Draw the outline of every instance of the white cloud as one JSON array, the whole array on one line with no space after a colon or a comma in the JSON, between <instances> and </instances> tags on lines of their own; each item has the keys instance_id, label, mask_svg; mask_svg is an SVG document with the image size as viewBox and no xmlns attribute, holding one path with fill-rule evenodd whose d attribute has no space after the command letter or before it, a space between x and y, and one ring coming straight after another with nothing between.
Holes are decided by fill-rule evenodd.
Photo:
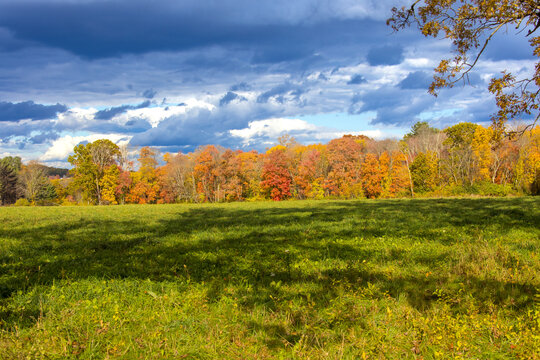
<instances>
[{"instance_id":1,"label":"white cloud","mask_svg":"<svg viewBox=\"0 0 540 360\"><path fill-rule=\"evenodd\" d=\"M64 161L73 152L73 148L80 143L85 141L92 142L101 139L108 139L119 145L127 144L131 138L130 136L119 134L91 134L93 135L81 136L73 136L67 135L53 141L52 144L45 153L40 158L41 161Z\"/></svg>"},{"instance_id":2,"label":"white cloud","mask_svg":"<svg viewBox=\"0 0 540 360\"><path fill-rule=\"evenodd\" d=\"M430 59L421 57L419 58L406 58L404 62L405 64L410 66L414 68L421 68L434 67L436 62L437 61Z\"/></svg>"},{"instance_id":3,"label":"white cloud","mask_svg":"<svg viewBox=\"0 0 540 360\"><path fill-rule=\"evenodd\" d=\"M138 109L130 110L113 118L113 120L122 123L126 123L129 119L134 118L141 118L147 121L152 127L156 127L160 122L169 117L186 113L186 106L170 106L168 107L150 107Z\"/></svg>"},{"instance_id":4,"label":"white cloud","mask_svg":"<svg viewBox=\"0 0 540 360\"><path fill-rule=\"evenodd\" d=\"M211 111L216 108L214 105L204 100L193 98L189 98L181 101L182 105L173 105L163 104L159 106L151 106L138 109L131 109L117 115L107 121L94 119L98 111L95 107L85 108L72 108L67 112L58 115L58 119L56 121L64 127L74 129L82 129L92 124L110 122L120 125L124 125L132 119L142 119L148 122L152 127L156 127L160 122L168 118L179 115L184 115L189 109L196 108L207 109Z\"/></svg>"},{"instance_id":5,"label":"white cloud","mask_svg":"<svg viewBox=\"0 0 540 360\"><path fill-rule=\"evenodd\" d=\"M390 136L379 130L351 131L343 131L314 125L304 120L299 119L277 118L273 118L263 120L250 122L247 128L235 130L230 130L229 134L234 137L240 138L243 145L248 146L262 142L266 144L272 144L280 135L289 134L293 136L302 143L326 142L332 139L341 137L346 134L359 135L363 135L378 139Z\"/></svg>"},{"instance_id":6,"label":"white cloud","mask_svg":"<svg viewBox=\"0 0 540 360\"><path fill-rule=\"evenodd\" d=\"M94 120L95 113L99 110L92 108L81 108L75 107L70 109L67 112L59 114L56 122L67 128L79 128L90 122Z\"/></svg>"},{"instance_id":7,"label":"white cloud","mask_svg":"<svg viewBox=\"0 0 540 360\"><path fill-rule=\"evenodd\" d=\"M239 137L248 140L252 138L264 136L275 138L286 132L297 131L315 131L318 127L303 120L297 119L275 118L250 122L248 128L237 130L231 130L229 131L232 136Z\"/></svg>"}]
</instances>

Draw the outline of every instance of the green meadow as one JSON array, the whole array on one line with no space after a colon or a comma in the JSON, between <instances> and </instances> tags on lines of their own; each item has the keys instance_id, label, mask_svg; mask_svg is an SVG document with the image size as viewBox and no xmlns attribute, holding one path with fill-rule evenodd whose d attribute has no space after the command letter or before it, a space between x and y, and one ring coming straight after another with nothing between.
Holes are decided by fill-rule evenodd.
<instances>
[{"instance_id":1,"label":"green meadow","mask_svg":"<svg viewBox=\"0 0 540 360\"><path fill-rule=\"evenodd\" d=\"M487 359L540 359L540 198L466 199L449 199L269 202L190 205L140 205L97 207L0 207L0 359L160 359L436 359L440 358Z\"/></svg>"}]
</instances>

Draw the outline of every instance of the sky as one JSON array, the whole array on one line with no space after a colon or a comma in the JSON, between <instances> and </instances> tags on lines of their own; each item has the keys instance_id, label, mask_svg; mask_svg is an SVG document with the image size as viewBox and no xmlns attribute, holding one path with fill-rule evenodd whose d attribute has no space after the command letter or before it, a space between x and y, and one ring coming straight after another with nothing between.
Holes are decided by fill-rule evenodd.
<instances>
[{"instance_id":1,"label":"sky","mask_svg":"<svg viewBox=\"0 0 540 360\"><path fill-rule=\"evenodd\" d=\"M393 33L386 23L393 6L405 6L408 1L388 0L182 0L0 0L0 156L19 155L26 161L33 159L55 166L67 166L66 159L77 144L104 138L132 147L153 146L164 152L192 151L201 145L214 144L235 149L263 151L274 144L279 136L289 133L302 143L324 143L343 134L363 134L377 139L402 137L416 121L426 121L440 129L464 121L488 124L490 115L496 111L494 99L487 91L488 80L505 69L524 75L533 68L534 59L526 39L510 29L495 38L472 73L469 85L441 91L437 98L428 94L427 89L438 61L450 55L451 45L447 40L425 38L415 29Z\"/></svg>"}]
</instances>

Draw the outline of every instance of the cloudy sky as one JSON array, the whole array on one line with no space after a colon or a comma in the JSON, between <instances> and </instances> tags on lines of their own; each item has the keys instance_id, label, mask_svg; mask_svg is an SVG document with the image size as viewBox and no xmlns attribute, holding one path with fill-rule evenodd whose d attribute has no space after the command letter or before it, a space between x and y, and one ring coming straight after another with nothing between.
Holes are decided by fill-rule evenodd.
<instances>
[{"instance_id":1,"label":"cloudy sky","mask_svg":"<svg viewBox=\"0 0 540 360\"><path fill-rule=\"evenodd\" d=\"M426 90L439 59L448 55L450 48L448 41L427 39L413 29L395 34L385 23L392 7L404 5L406 0L187 0L0 0L0 156L19 155L25 160L36 159L52 164L63 164L74 146L81 142L104 138L134 146L154 146L165 152L190 151L203 144L216 144L233 148L264 150L285 132L304 143L325 142L346 133L362 133L376 138L401 137L416 121L425 120L440 128L462 121L487 122L496 105L486 89L489 78L504 68L525 74L534 62L529 46L522 36L515 36L511 29L496 39L471 77L471 85L443 91L437 99L429 95Z\"/></svg>"}]
</instances>

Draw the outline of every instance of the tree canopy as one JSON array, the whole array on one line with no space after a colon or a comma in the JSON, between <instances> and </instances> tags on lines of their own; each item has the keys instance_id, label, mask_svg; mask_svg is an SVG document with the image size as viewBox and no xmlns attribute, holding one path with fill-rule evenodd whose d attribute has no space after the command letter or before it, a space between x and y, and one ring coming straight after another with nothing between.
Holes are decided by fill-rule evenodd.
<instances>
[{"instance_id":1,"label":"tree canopy","mask_svg":"<svg viewBox=\"0 0 540 360\"><path fill-rule=\"evenodd\" d=\"M392 9L393 16L386 21L396 32L410 26L415 26L427 37L443 37L451 40L453 47L453 57L441 60L435 71L434 78L428 91L436 97L439 89L453 86L461 81L468 82L469 72L474 68L485 49L497 33L510 27L515 28L517 34L527 37L532 48L532 54L540 59L540 36L533 36L540 27L540 3L536 0L415 0L411 5ZM526 115L532 115L535 123L540 117L539 107L540 77L540 63L538 60L528 77L518 78L503 68L501 76L492 78L488 88L491 93L495 95L498 111L492 118L496 130L502 132L508 119Z\"/></svg>"},{"instance_id":2,"label":"tree canopy","mask_svg":"<svg viewBox=\"0 0 540 360\"><path fill-rule=\"evenodd\" d=\"M79 144L74 149L74 155L69 156L68 160L74 167L72 170L76 182L81 189L87 200L102 204L102 181L106 171L111 165L116 165L116 161L120 155L120 151L118 146L109 140L105 139L101 139L87 144Z\"/></svg>"},{"instance_id":3,"label":"tree canopy","mask_svg":"<svg viewBox=\"0 0 540 360\"><path fill-rule=\"evenodd\" d=\"M14 203L16 199L17 193L17 175L15 170L7 164L3 162L0 162L0 205L4 205Z\"/></svg>"}]
</instances>

